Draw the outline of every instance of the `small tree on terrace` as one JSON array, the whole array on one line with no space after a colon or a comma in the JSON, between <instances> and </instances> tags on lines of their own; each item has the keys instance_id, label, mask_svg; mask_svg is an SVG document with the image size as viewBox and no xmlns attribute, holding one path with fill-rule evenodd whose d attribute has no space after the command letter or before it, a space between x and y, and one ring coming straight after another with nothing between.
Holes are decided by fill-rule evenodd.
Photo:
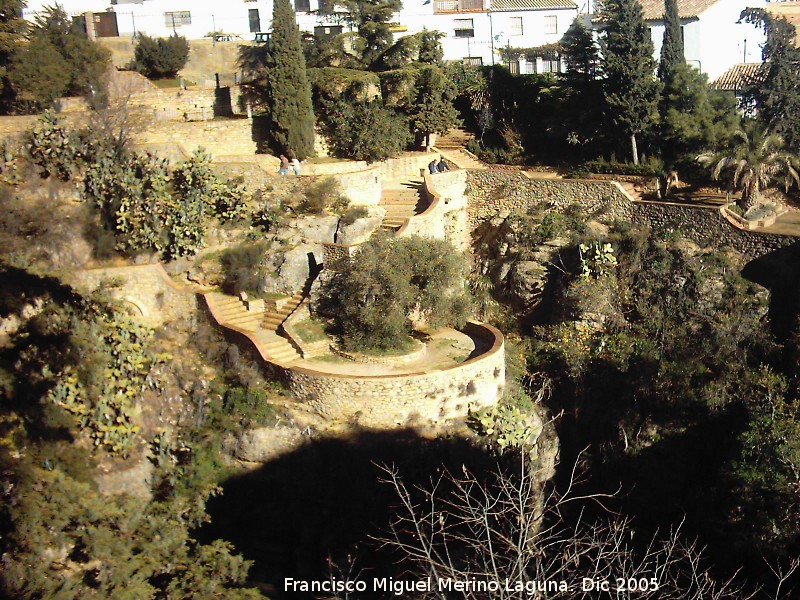
<instances>
[{"instance_id":1,"label":"small tree on terrace","mask_svg":"<svg viewBox=\"0 0 800 600\"><path fill-rule=\"evenodd\" d=\"M633 162L638 165L639 159L637 136L651 128L657 118L657 106L661 85L654 75L656 65L653 56L654 48L644 21L641 4L636 0L604 0L602 14L604 22L603 29L604 49L605 97L613 122L629 137Z\"/></svg>"},{"instance_id":2,"label":"small tree on terrace","mask_svg":"<svg viewBox=\"0 0 800 600\"><path fill-rule=\"evenodd\" d=\"M274 4L273 19L273 30L271 40L271 64L268 70L266 102L273 127L271 133L275 145L284 152L293 152L298 158L303 159L313 154L314 148L314 118L311 87L306 74L306 68L301 39L294 12L288 0L276 0Z\"/></svg>"},{"instance_id":3,"label":"small tree on terrace","mask_svg":"<svg viewBox=\"0 0 800 600\"><path fill-rule=\"evenodd\" d=\"M757 204L762 190L780 181L787 191L793 182L800 186L800 177L797 170L798 158L784 149L785 145L781 137L766 131L756 122L751 122L745 128L735 131L728 147L714 154L704 154L697 158L702 163L712 167L712 178L717 179L729 172L732 189L741 190L740 208L746 212Z\"/></svg>"},{"instance_id":4,"label":"small tree on terrace","mask_svg":"<svg viewBox=\"0 0 800 600\"><path fill-rule=\"evenodd\" d=\"M456 87L440 67L433 66L421 68L415 84L415 98L409 109L409 115L413 129L424 138L424 145L430 145L430 137L432 133L444 134L459 123L457 112L453 104L456 93Z\"/></svg>"},{"instance_id":5,"label":"small tree on terrace","mask_svg":"<svg viewBox=\"0 0 800 600\"><path fill-rule=\"evenodd\" d=\"M405 347L412 330L412 313L422 316L430 326L462 325L468 316L468 305L463 280L465 265L463 258L445 241L412 236L407 238L377 238L362 246L361 251L326 283L321 311L332 316L342 334L344 346L354 350L385 350Z\"/></svg>"}]
</instances>

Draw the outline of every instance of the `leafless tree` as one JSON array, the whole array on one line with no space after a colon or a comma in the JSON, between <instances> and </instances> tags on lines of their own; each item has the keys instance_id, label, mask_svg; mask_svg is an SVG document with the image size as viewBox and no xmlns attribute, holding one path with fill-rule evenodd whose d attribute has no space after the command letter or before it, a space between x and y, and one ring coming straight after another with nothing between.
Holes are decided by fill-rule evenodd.
<instances>
[{"instance_id":1,"label":"leafless tree","mask_svg":"<svg viewBox=\"0 0 800 600\"><path fill-rule=\"evenodd\" d=\"M408 578L430 581L430 590L421 592L418 598L453 598L453 590L468 600L510 600L538 598L645 598L704 600L754 598L755 592L747 594L731 580L716 581L697 543L685 541L679 525L664 535L640 541L630 521L604 508L609 495L580 496L574 483L560 495L541 483L529 459L519 458L511 473L497 472L484 479L464 468L460 474L443 473L426 488L407 488L396 468L384 467L386 481L393 486L400 501L400 513L382 542L399 550L407 558Z\"/></svg>"}]
</instances>

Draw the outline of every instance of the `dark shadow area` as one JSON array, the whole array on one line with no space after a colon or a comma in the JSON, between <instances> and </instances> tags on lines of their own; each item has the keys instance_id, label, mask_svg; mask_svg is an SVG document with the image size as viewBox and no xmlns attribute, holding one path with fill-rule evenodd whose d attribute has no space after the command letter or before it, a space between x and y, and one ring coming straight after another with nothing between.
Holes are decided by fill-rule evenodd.
<instances>
[{"instance_id":1,"label":"dark shadow area","mask_svg":"<svg viewBox=\"0 0 800 600\"><path fill-rule=\"evenodd\" d=\"M747 263L742 271L742 275L747 279L764 287L770 291L770 299L769 316L773 334L779 341L784 342L788 340L798 326L798 315L800 315L800 240L791 245L773 251Z\"/></svg>"},{"instance_id":2,"label":"dark shadow area","mask_svg":"<svg viewBox=\"0 0 800 600\"><path fill-rule=\"evenodd\" d=\"M274 146L270 135L272 124L270 117L263 115L254 115L251 122L252 132L252 139L256 144L256 152L259 154L275 154L276 156L284 152L282 149Z\"/></svg>"},{"instance_id":3,"label":"dark shadow area","mask_svg":"<svg viewBox=\"0 0 800 600\"><path fill-rule=\"evenodd\" d=\"M465 468L477 474L496 468L497 459L462 438L428 440L420 438L411 430L388 432L364 432L348 439L320 439L264 465L255 471L230 479L223 484L223 494L208 502L208 511L213 520L198 531L198 539L204 543L218 538L231 541L246 558L254 561L250 574L251 581L264 582L275 589L268 594L273 599L312 597L297 593L283 593L284 577L307 580L327 580L332 574L341 580L341 575L328 561L347 571L348 557L353 560L360 579L369 581L369 590L362 597L375 598L371 583L372 577L399 576L403 573L396 552L383 547L371 537L384 537L399 503L394 487L381 481L385 475L378 465L395 465L409 489L416 484L426 488L446 470L458 475Z\"/></svg>"},{"instance_id":4,"label":"dark shadow area","mask_svg":"<svg viewBox=\"0 0 800 600\"><path fill-rule=\"evenodd\" d=\"M230 87L217 87L215 90L214 113L214 117L229 117L233 116L231 93Z\"/></svg>"},{"instance_id":5,"label":"dark shadow area","mask_svg":"<svg viewBox=\"0 0 800 600\"><path fill-rule=\"evenodd\" d=\"M664 535L680 524L683 539L707 548L706 554L716 576L727 579L741 568L740 581L771 581L765 564L753 544L755 524L744 523L732 528L736 518L735 510L743 503L734 493L742 486L728 468L741 455L740 436L748 420L742 406L734 405L714 411L702 406L676 402L642 408L652 423L659 423L666 434L634 453L624 451L620 424L632 418L631 413L637 403L647 403L647 399L638 397L623 373L601 366L581 383L592 392L587 395L567 380L553 393L552 410L565 410L556 424L561 448L555 482L558 489L566 489L573 477L572 466L579 461L587 476L577 487L579 494L617 494L604 502L605 507L581 507L589 518L602 517L609 509L631 517L640 543L645 544L655 535ZM646 374L652 370L652 365L642 364L636 368Z\"/></svg>"}]
</instances>

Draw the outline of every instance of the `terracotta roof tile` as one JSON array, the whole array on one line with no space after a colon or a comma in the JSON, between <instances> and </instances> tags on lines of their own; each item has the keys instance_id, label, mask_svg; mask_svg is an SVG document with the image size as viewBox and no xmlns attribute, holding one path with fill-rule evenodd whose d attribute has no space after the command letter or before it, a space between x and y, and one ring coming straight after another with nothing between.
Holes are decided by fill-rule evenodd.
<instances>
[{"instance_id":1,"label":"terracotta roof tile","mask_svg":"<svg viewBox=\"0 0 800 600\"><path fill-rule=\"evenodd\" d=\"M763 70L763 63L740 63L733 66L710 84L711 89L730 91L739 91L750 81L759 77Z\"/></svg>"},{"instance_id":2,"label":"terracotta roof tile","mask_svg":"<svg viewBox=\"0 0 800 600\"><path fill-rule=\"evenodd\" d=\"M691 18L696 17L720 0L678 0L679 18ZM665 11L664 0L640 0L643 10L645 20L662 20Z\"/></svg>"}]
</instances>

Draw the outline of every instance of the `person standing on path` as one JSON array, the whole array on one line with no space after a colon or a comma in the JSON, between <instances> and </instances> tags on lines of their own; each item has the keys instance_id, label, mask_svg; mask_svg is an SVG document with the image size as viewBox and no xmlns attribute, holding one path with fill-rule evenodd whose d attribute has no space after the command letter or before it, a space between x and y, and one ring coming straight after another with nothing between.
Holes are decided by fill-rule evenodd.
<instances>
[{"instance_id":1,"label":"person standing on path","mask_svg":"<svg viewBox=\"0 0 800 600\"><path fill-rule=\"evenodd\" d=\"M296 176L300 175L301 168L301 164L299 160L295 155L292 159L291 164L292 167Z\"/></svg>"},{"instance_id":2,"label":"person standing on path","mask_svg":"<svg viewBox=\"0 0 800 600\"><path fill-rule=\"evenodd\" d=\"M281 154L279 158L280 160L279 175L288 175L289 164L289 160L285 155Z\"/></svg>"}]
</instances>

